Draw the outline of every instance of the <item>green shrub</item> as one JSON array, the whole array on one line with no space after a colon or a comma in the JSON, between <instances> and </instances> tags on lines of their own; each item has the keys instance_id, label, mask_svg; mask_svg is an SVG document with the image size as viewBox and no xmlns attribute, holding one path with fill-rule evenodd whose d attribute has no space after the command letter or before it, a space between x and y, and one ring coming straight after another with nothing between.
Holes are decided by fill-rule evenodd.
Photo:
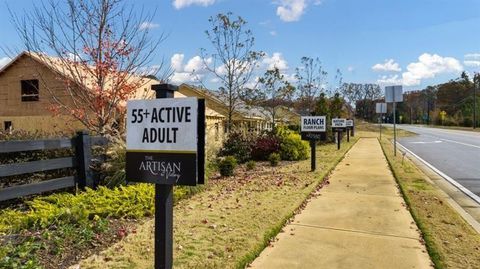
<instances>
[{"instance_id":1,"label":"green shrub","mask_svg":"<svg viewBox=\"0 0 480 269\"><path fill-rule=\"evenodd\" d=\"M246 169L249 171L255 169L256 165L256 162L252 160L250 162L249 160L246 164Z\"/></svg>"},{"instance_id":2,"label":"green shrub","mask_svg":"<svg viewBox=\"0 0 480 269\"><path fill-rule=\"evenodd\" d=\"M287 129L292 131L296 133L300 133L300 125L296 124L291 124L287 126Z\"/></svg>"},{"instance_id":3,"label":"green shrub","mask_svg":"<svg viewBox=\"0 0 480 269\"><path fill-rule=\"evenodd\" d=\"M269 162L270 162L271 166L278 166L279 163L281 159L280 154L276 153L271 153L268 158Z\"/></svg>"},{"instance_id":4,"label":"green shrub","mask_svg":"<svg viewBox=\"0 0 480 269\"><path fill-rule=\"evenodd\" d=\"M21 211L14 209L5 209L0 212L0 234L5 233L14 233L26 229L43 229L49 227L70 224L88 224L92 219L100 217L105 218L109 217L114 218L128 218L137 219L146 216L152 216L154 212L154 188L153 184L135 184L111 189L104 187L100 187L96 190L89 189L76 195L69 193L60 193L34 199L26 202L26 209ZM180 187L174 187L174 199L177 200L188 196L199 191L199 187Z\"/></svg>"},{"instance_id":5,"label":"green shrub","mask_svg":"<svg viewBox=\"0 0 480 269\"><path fill-rule=\"evenodd\" d=\"M301 135L291 132L283 133L280 148L280 155L282 160L294 161L303 160L307 159L309 155L309 146L308 142L301 140Z\"/></svg>"},{"instance_id":6,"label":"green shrub","mask_svg":"<svg viewBox=\"0 0 480 269\"><path fill-rule=\"evenodd\" d=\"M96 190L89 189L77 195L66 193L53 194L45 197L39 197L27 202L28 211L21 211L10 209L3 210L0 214L0 232L13 232L28 228L39 229L54 225L60 225L68 223L85 223L97 216L102 217L114 217L139 218L145 216L151 216L154 211L154 190L153 185L145 184L134 184L136 185L124 186L113 189L109 189L105 187L100 187Z\"/></svg>"},{"instance_id":7,"label":"green shrub","mask_svg":"<svg viewBox=\"0 0 480 269\"><path fill-rule=\"evenodd\" d=\"M232 132L225 141L222 147L219 152L219 156L234 156L239 163L243 163L251 159L251 151L254 140L254 138L245 135L239 132Z\"/></svg>"},{"instance_id":8,"label":"green shrub","mask_svg":"<svg viewBox=\"0 0 480 269\"><path fill-rule=\"evenodd\" d=\"M221 176L225 177L228 176L232 176L234 175L234 171L237 165L237 161L235 157L233 156L226 156L225 158L221 159L218 165Z\"/></svg>"}]
</instances>

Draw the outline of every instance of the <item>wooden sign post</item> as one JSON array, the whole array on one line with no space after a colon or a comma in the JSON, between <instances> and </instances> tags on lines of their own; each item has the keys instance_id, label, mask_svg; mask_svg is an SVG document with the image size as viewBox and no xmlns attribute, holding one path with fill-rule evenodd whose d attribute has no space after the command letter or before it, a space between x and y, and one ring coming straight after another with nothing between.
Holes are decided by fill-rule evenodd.
<instances>
[{"instance_id":1,"label":"wooden sign post","mask_svg":"<svg viewBox=\"0 0 480 269\"><path fill-rule=\"evenodd\" d=\"M156 100L132 100L127 102L127 142L126 165L126 177L128 181L154 183L155 187L155 269L171 269L173 265L173 185L180 185L194 186L198 184L204 184L205 164L205 103L203 99L189 98L174 98L174 92L178 87L168 84L152 85L152 90L156 91Z\"/></svg>"},{"instance_id":2,"label":"wooden sign post","mask_svg":"<svg viewBox=\"0 0 480 269\"><path fill-rule=\"evenodd\" d=\"M347 119L346 123L347 133L350 133L350 136L354 137L354 128L355 128L354 124L354 120L352 119ZM346 137L350 138L348 136ZM348 140L349 143L349 138Z\"/></svg>"},{"instance_id":3,"label":"wooden sign post","mask_svg":"<svg viewBox=\"0 0 480 269\"><path fill-rule=\"evenodd\" d=\"M346 128L347 138L347 142L350 142L350 133L352 133L352 138L353 136L354 123L352 119L347 119L346 122Z\"/></svg>"}]
</instances>

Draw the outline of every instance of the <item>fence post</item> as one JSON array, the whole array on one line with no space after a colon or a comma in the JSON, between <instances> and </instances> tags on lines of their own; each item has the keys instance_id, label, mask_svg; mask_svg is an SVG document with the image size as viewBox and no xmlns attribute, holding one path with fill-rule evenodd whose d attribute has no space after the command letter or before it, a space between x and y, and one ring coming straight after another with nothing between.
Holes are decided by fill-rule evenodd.
<instances>
[{"instance_id":1,"label":"fence post","mask_svg":"<svg viewBox=\"0 0 480 269\"><path fill-rule=\"evenodd\" d=\"M75 140L75 155L77 162L77 167L78 187L83 190L87 187L94 188L93 174L90 167L91 163L91 140L88 131L78 131Z\"/></svg>"}]
</instances>

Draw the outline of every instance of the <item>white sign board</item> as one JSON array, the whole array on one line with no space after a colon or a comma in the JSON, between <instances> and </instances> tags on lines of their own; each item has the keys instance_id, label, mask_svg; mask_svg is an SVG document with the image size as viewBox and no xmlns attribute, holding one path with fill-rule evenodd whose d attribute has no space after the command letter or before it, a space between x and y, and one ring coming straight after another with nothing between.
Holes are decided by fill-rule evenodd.
<instances>
[{"instance_id":1,"label":"white sign board","mask_svg":"<svg viewBox=\"0 0 480 269\"><path fill-rule=\"evenodd\" d=\"M387 104L385 103L376 103L376 113L379 114L386 114L387 112Z\"/></svg>"},{"instance_id":2,"label":"white sign board","mask_svg":"<svg viewBox=\"0 0 480 269\"><path fill-rule=\"evenodd\" d=\"M387 103L399 102L403 102L403 90L402 86L386 86L385 89L385 99Z\"/></svg>"},{"instance_id":3,"label":"white sign board","mask_svg":"<svg viewBox=\"0 0 480 269\"><path fill-rule=\"evenodd\" d=\"M132 100L127 102L127 140L126 147L127 151L162 152L181 152L197 152L197 107L198 103L196 98L171 98L169 99L139 100Z\"/></svg>"},{"instance_id":4,"label":"white sign board","mask_svg":"<svg viewBox=\"0 0 480 269\"><path fill-rule=\"evenodd\" d=\"M170 184L195 186L199 182L203 182L203 156L204 135L201 131L204 121L204 103L194 98L164 98L166 99L143 100L132 100L127 102L127 139L126 162L126 177L128 181L153 183L158 184Z\"/></svg>"},{"instance_id":5,"label":"white sign board","mask_svg":"<svg viewBox=\"0 0 480 269\"><path fill-rule=\"evenodd\" d=\"M346 121L346 127L353 127L354 125L354 124L353 120L349 119L347 120Z\"/></svg>"},{"instance_id":6,"label":"white sign board","mask_svg":"<svg viewBox=\"0 0 480 269\"><path fill-rule=\"evenodd\" d=\"M303 116L305 117L301 117L301 132L326 132L326 117L324 116Z\"/></svg>"},{"instance_id":7,"label":"white sign board","mask_svg":"<svg viewBox=\"0 0 480 269\"><path fill-rule=\"evenodd\" d=\"M332 128L346 128L347 124L346 126L346 119L342 118L334 118L336 119L332 119Z\"/></svg>"}]
</instances>

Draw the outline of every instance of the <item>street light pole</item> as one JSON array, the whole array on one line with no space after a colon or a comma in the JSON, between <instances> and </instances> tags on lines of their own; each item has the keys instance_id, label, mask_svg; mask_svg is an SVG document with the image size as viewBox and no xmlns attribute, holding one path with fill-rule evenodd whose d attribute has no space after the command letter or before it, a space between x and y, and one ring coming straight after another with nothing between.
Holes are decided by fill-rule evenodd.
<instances>
[{"instance_id":1,"label":"street light pole","mask_svg":"<svg viewBox=\"0 0 480 269\"><path fill-rule=\"evenodd\" d=\"M476 129L477 118L476 98L476 93L477 83L474 77L474 85L473 92L474 90L473 99L473 129Z\"/></svg>"}]
</instances>

